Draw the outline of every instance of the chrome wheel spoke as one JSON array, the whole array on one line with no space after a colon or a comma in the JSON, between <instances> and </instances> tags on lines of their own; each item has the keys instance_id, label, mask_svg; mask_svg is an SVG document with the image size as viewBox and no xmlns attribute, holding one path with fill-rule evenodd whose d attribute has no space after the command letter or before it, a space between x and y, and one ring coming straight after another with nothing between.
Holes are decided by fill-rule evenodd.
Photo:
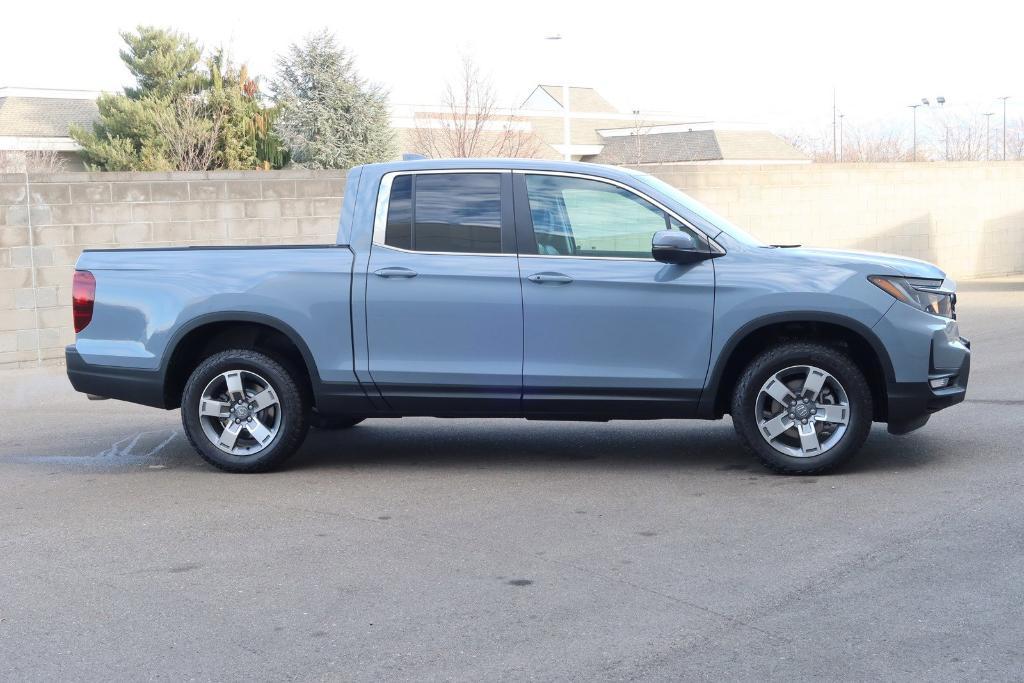
<instances>
[{"instance_id":1,"label":"chrome wheel spoke","mask_svg":"<svg viewBox=\"0 0 1024 683\"><path fill-rule=\"evenodd\" d=\"M783 412L775 417L761 423L760 428L762 433L768 441L772 441L780 435L792 427L794 423L789 417L787 413Z\"/></svg>"},{"instance_id":2,"label":"chrome wheel spoke","mask_svg":"<svg viewBox=\"0 0 1024 683\"><path fill-rule=\"evenodd\" d=\"M827 379L831 376L818 368L810 367L808 373L801 390L801 396L816 400Z\"/></svg>"},{"instance_id":3,"label":"chrome wheel spoke","mask_svg":"<svg viewBox=\"0 0 1024 683\"><path fill-rule=\"evenodd\" d=\"M274 434L256 418L254 417L243 425L253 438L260 444L265 446L273 438Z\"/></svg>"},{"instance_id":4,"label":"chrome wheel spoke","mask_svg":"<svg viewBox=\"0 0 1024 683\"><path fill-rule=\"evenodd\" d=\"M279 402L276 394L272 388L268 388L250 398L250 402L255 405L255 411L261 411L267 408L278 404Z\"/></svg>"},{"instance_id":5,"label":"chrome wheel spoke","mask_svg":"<svg viewBox=\"0 0 1024 683\"><path fill-rule=\"evenodd\" d=\"M241 374L239 371L231 371L223 374L230 397L236 399L242 399L245 397Z\"/></svg>"},{"instance_id":6,"label":"chrome wheel spoke","mask_svg":"<svg viewBox=\"0 0 1024 683\"><path fill-rule=\"evenodd\" d=\"M802 424L798 425L798 430L800 441L801 449L805 455L814 455L819 451L821 446L819 440L814 424L813 423Z\"/></svg>"},{"instance_id":7,"label":"chrome wheel spoke","mask_svg":"<svg viewBox=\"0 0 1024 683\"><path fill-rule=\"evenodd\" d=\"M229 450L234 448L241 430L241 425L233 421L230 421L221 434L218 444L219 445Z\"/></svg>"},{"instance_id":8,"label":"chrome wheel spoke","mask_svg":"<svg viewBox=\"0 0 1024 683\"><path fill-rule=\"evenodd\" d=\"M762 390L778 402L784 405L788 399L793 399L794 395L786 385L776 375L768 382Z\"/></svg>"},{"instance_id":9,"label":"chrome wheel spoke","mask_svg":"<svg viewBox=\"0 0 1024 683\"><path fill-rule=\"evenodd\" d=\"M205 398L201 400L200 411L200 416L209 416L223 418L227 418L231 407L230 403L213 400Z\"/></svg>"},{"instance_id":10,"label":"chrome wheel spoke","mask_svg":"<svg viewBox=\"0 0 1024 683\"><path fill-rule=\"evenodd\" d=\"M823 404L818 406L814 419L820 422L834 423L844 425L848 423L849 419L849 411L848 406L842 405L827 405Z\"/></svg>"}]
</instances>

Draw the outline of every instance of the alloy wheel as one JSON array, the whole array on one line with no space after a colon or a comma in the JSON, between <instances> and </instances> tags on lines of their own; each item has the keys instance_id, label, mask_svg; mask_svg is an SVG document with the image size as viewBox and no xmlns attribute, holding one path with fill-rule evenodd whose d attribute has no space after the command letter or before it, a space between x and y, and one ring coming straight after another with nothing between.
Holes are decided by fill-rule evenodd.
<instances>
[{"instance_id":1,"label":"alloy wheel","mask_svg":"<svg viewBox=\"0 0 1024 683\"><path fill-rule=\"evenodd\" d=\"M850 401L844 388L837 378L820 368L808 365L789 366L771 375L761 388L755 403L755 420L762 438L775 450L786 455L803 458L817 456L836 446L843 438L851 417Z\"/></svg>"},{"instance_id":2,"label":"alloy wheel","mask_svg":"<svg viewBox=\"0 0 1024 683\"><path fill-rule=\"evenodd\" d=\"M249 456L257 454L269 446L281 431L283 420L283 413L277 393L266 379L253 372L245 370L229 370L214 377L205 387L199 400L199 413L202 429L209 441L222 451L234 456Z\"/></svg>"}]
</instances>

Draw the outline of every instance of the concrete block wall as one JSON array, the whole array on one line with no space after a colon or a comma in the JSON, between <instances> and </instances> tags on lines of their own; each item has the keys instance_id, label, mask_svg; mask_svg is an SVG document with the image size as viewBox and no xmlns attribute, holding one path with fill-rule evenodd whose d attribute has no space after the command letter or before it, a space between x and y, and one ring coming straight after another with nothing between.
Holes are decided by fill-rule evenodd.
<instances>
[{"instance_id":1,"label":"concrete block wall","mask_svg":"<svg viewBox=\"0 0 1024 683\"><path fill-rule=\"evenodd\" d=\"M647 166L640 168L681 189L761 239L773 243L886 252L933 261L954 277L965 278L1024 273L1024 162L959 162L955 163L824 164L758 166L673 165Z\"/></svg>"},{"instance_id":2,"label":"concrete block wall","mask_svg":"<svg viewBox=\"0 0 1024 683\"><path fill-rule=\"evenodd\" d=\"M64 346L74 340L70 309L72 269L83 248L121 248L193 245L332 243L336 235L345 179L344 171L288 171L270 172L160 173L70 173L54 175L0 175L0 369L62 362Z\"/></svg>"},{"instance_id":3,"label":"concrete block wall","mask_svg":"<svg viewBox=\"0 0 1024 683\"><path fill-rule=\"evenodd\" d=\"M344 172L286 171L266 172L166 173L69 173L57 175L0 175L0 369L62 362L64 345L73 341L70 307L72 268L83 248L149 247L210 244L327 243L334 241L344 187ZM900 164L716 165L645 166L641 169L677 186L767 242L882 251L931 260L959 278L1024 273L1024 162Z\"/></svg>"}]
</instances>

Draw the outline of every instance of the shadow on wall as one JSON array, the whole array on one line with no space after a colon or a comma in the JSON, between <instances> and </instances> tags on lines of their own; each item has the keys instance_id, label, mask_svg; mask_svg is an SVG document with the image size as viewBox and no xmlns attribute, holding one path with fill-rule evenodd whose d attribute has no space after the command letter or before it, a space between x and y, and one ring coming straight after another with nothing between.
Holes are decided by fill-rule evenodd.
<instances>
[{"instance_id":1,"label":"shadow on wall","mask_svg":"<svg viewBox=\"0 0 1024 683\"><path fill-rule=\"evenodd\" d=\"M986 221L982 224L978 242L975 272L977 277L1006 275L1024 272L1024 211L1008 214Z\"/></svg>"},{"instance_id":2,"label":"shadow on wall","mask_svg":"<svg viewBox=\"0 0 1024 683\"><path fill-rule=\"evenodd\" d=\"M912 219L874 233L851 243L850 248L861 250L895 254L937 263L941 268L942 264L938 263L937 234L935 223L930 213L926 213Z\"/></svg>"}]
</instances>

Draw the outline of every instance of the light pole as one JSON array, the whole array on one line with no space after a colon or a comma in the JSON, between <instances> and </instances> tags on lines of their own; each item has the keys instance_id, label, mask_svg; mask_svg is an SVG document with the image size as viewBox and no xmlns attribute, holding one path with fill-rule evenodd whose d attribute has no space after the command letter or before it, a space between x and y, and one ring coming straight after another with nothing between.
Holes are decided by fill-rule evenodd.
<instances>
[{"instance_id":1,"label":"light pole","mask_svg":"<svg viewBox=\"0 0 1024 683\"><path fill-rule=\"evenodd\" d=\"M944 160L949 161L949 127L947 118L943 115L942 120L945 132L944 139L945 149ZM942 96L938 96L936 99L936 104L942 108L947 100ZM931 109L931 104L928 98L921 98L921 104Z\"/></svg>"},{"instance_id":2,"label":"light pole","mask_svg":"<svg viewBox=\"0 0 1024 683\"><path fill-rule=\"evenodd\" d=\"M995 112L988 112L983 114L986 119L986 134L985 138L986 142L985 151L985 159L986 161L990 160L990 118Z\"/></svg>"},{"instance_id":3,"label":"light pole","mask_svg":"<svg viewBox=\"0 0 1024 683\"><path fill-rule=\"evenodd\" d=\"M999 98L1003 101L1003 110L1002 151L1002 160L1005 161L1006 159L1006 102L1010 96L1004 96Z\"/></svg>"},{"instance_id":4,"label":"light pole","mask_svg":"<svg viewBox=\"0 0 1024 683\"><path fill-rule=\"evenodd\" d=\"M562 78L563 82L562 87L563 129L563 159L566 161L572 161L571 146L570 100L570 89L568 83L568 73L563 73ZM563 41L563 37L559 33L554 35L546 36L545 39L551 41ZM564 68L568 64L568 60L565 55L562 55L562 63Z\"/></svg>"},{"instance_id":5,"label":"light pole","mask_svg":"<svg viewBox=\"0 0 1024 683\"><path fill-rule=\"evenodd\" d=\"M839 146L838 150L839 154L839 162L843 162L843 120L846 114L839 114Z\"/></svg>"},{"instance_id":6,"label":"light pole","mask_svg":"<svg viewBox=\"0 0 1024 683\"><path fill-rule=\"evenodd\" d=\"M837 138L836 134L837 126L837 115L836 92L835 88L833 88L833 162L838 161L837 150Z\"/></svg>"},{"instance_id":7,"label":"light pole","mask_svg":"<svg viewBox=\"0 0 1024 683\"><path fill-rule=\"evenodd\" d=\"M916 124L916 109L923 104L915 104L913 105L908 105L908 107L912 109L913 113L913 131L912 160L916 162L917 160L917 147Z\"/></svg>"}]
</instances>

